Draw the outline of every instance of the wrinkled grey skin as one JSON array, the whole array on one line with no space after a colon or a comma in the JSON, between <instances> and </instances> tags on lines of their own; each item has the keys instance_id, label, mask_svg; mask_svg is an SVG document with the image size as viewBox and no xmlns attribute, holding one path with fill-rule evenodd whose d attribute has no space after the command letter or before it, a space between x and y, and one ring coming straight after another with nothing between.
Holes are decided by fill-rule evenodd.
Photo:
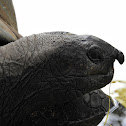
<instances>
[{"instance_id":1,"label":"wrinkled grey skin","mask_svg":"<svg viewBox=\"0 0 126 126\"><path fill-rule=\"evenodd\" d=\"M35 115L34 112L40 111L45 114L45 110L52 110L52 107L55 112L58 105L58 108L67 104L73 104L79 99L86 101L85 99L83 100L83 95L96 89L103 87L109 83L112 79L113 75L113 64L116 58L122 65L124 58L123 53L119 51L113 47L109 44L98 38L93 36L81 36L73 34L66 32L52 32L50 33L45 33L22 38L16 41L1 47L0 50L0 115L0 119L1 125L12 125L17 122L24 120L30 115ZM86 118L86 115L81 117L77 116L77 117L74 121L82 120ZM71 121L72 117L64 119L67 121ZM62 110L61 108L60 111L65 110L65 106ZM63 125L64 120L61 120L61 121ZM92 111L96 111L91 107ZM53 118L55 115L53 112ZM87 117L91 117L91 113L90 115Z\"/></svg>"}]
</instances>

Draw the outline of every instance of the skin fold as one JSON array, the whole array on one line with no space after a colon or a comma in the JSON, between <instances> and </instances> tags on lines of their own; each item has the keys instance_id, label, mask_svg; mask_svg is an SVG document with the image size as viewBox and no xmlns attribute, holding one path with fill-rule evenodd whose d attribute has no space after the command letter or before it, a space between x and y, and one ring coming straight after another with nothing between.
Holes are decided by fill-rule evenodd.
<instances>
[{"instance_id":1,"label":"skin fold","mask_svg":"<svg viewBox=\"0 0 126 126\"><path fill-rule=\"evenodd\" d=\"M70 116L73 111L69 113L63 114L64 118L63 120L57 116L57 112L61 115L62 111L65 111L66 107L72 105L78 108L82 105L82 109L85 109L85 104L83 107L82 103L77 105L78 99L85 101L89 98L83 100L84 95L92 91L103 87L109 83L112 79L114 71L113 68L113 64L116 58L121 64L124 62L124 57L123 53L104 41L96 37L92 36L78 35L72 34L68 32L52 32L48 33L44 33L27 37L22 38L14 42L8 44L4 46L0 47L0 115L0 119L1 125L13 125L19 122L27 120L28 118L36 112L40 112L45 114L47 110L56 112L56 114L53 113L53 121L54 119L58 120L55 125L64 124L64 122L72 122L74 119L74 126L75 125L82 125L77 120L83 120L92 116L93 118L93 114L91 112L87 117L86 113L83 117L82 114L78 115L75 108L75 116ZM102 118L104 115L105 110L100 100L98 103L96 101L96 109L99 105L102 110L96 110L98 112L102 111ZM94 93L99 95L94 97L97 99L101 99L102 92L99 94L98 92ZM95 110L94 108L93 100L91 100L91 107L90 112ZM95 118L97 114L94 112ZM52 114L48 117L52 118ZM101 101L104 101L105 96ZM95 96L90 94L89 96ZM100 114L97 117L98 120ZM73 124L69 123L69 125L73 125ZM49 122L51 121L45 120Z\"/></svg>"}]
</instances>

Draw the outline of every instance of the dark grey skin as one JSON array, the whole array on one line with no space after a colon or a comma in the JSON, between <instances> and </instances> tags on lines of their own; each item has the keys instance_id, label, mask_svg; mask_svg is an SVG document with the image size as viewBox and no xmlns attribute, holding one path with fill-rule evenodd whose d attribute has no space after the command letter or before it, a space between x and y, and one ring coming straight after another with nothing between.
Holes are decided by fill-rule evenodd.
<instances>
[{"instance_id":1,"label":"dark grey skin","mask_svg":"<svg viewBox=\"0 0 126 126\"><path fill-rule=\"evenodd\" d=\"M35 113L41 112L41 114L45 114L47 110L56 112L58 107L58 112L62 115L61 112L65 110L67 104L72 104L76 106L76 101L79 108L81 105L83 110L85 106L84 106L78 102L78 98L86 102L86 99L83 100L83 95L94 90L101 88L111 82L114 72L113 68L113 64L116 58L121 65L124 61L124 54L104 41L96 37L92 36L77 35L66 32L52 32L50 33L45 33L22 38L14 42L8 44L4 46L0 47L0 121L2 126L14 125L18 122L25 121L32 114L34 118ZM78 120L88 120L89 117L91 117L91 113L86 115L80 114L81 116L67 118L67 114L62 116L66 117L62 120L60 117L53 113L50 117L52 116L54 122L54 119L58 120L57 124L54 124L55 126L60 124L65 125L64 122L71 122L67 125L78 126L84 125L84 121L81 125ZM97 111L100 106L105 112L103 105L97 105ZM93 106L91 106L90 112L95 110ZM100 114L94 114L98 120ZM71 124L73 119L75 123ZM101 91L101 95L105 95ZM99 93L95 93L100 97ZM104 115L102 110L102 118ZM70 114L67 110L68 114L70 117ZM44 122L44 125L48 124ZM86 105L87 109L89 107ZM76 115L78 113L75 111ZM100 100L103 101L104 99ZM73 111L70 112L73 113Z\"/></svg>"}]
</instances>

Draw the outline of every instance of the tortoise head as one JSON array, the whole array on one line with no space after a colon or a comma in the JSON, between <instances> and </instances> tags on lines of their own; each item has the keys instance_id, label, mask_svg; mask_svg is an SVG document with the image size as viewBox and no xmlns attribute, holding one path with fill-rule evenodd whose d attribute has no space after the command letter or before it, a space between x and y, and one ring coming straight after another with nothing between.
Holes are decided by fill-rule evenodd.
<instances>
[{"instance_id":1,"label":"tortoise head","mask_svg":"<svg viewBox=\"0 0 126 126\"><path fill-rule=\"evenodd\" d=\"M118 60L121 65L124 61L124 57L123 53L118 50L106 42L96 37L92 36L79 36L79 38L77 39L73 39L71 44L67 43L66 43L56 51L50 59L51 64L51 68L56 68L56 70L54 69L52 71L53 75L57 76L58 81L65 87L68 92L80 92L84 94L93 90L102 88L103 87L110 83L113 77L114 71L113 64L116 58ZM51 58L52 59L54 60L52 62ZM55 58L55 63L54 61Z\"/></svg>"},{"instance_id":2,"label":"tortoise head","mask_svg":"<svg viewBox=\"0 0 126 126\"><path fill-rule=\"evenodd\" d=\"M97 89L101 88L108 84L112 79L114 71L113 68L113 64L116 58L121 64L124 62L124 54L104 41L96 37L92 36L80 36L68 33L62 32L54 32L52 33L46 33L20 39L13 43L7 45L2 48L3 52L6 50L11 53L7 53L10 58L17 62L17 58L23 55L23 59L19 60L19 63L26 63L25 67L16 66L14 63L14 72L9 74L10 78L14 78L16 81L17 88L8 95L17 100L12 100L11 102L15 101L16 106L19 100L25 94L26 101L28 99L27 105L24 105L22 111L18 115L15 120L20 120L35 111L40 111L41 109L45 110L45 108L50 108L67 105L68 103L72 104L81 98L83 98L85 94ZM22 51L22 47L15 50L11 47L16 47L21 44L25 47ZM17 80L18 75L19 77L19 84ZM57 108L58 111L61 111L62 109ZM97 99L95 97L91 102ZM90 99L88 96L85 100ZM24 52L28 50L26 55ZM6 72L8 76L8 68ZM19 93L15 95L15 91ZM23 53L14 53L17 52L23 52ZM13 111L13 104L11 104ZM19 75L19 72L23 72ZM12 65L13 67L13 63L11 60ZM73 113L70 109L71 114ZM20 91L22 95L20 96ZM8 58L5 59L8 61ZM19 86L22 85L22 88Z\"/></svg>"}]
</instances>

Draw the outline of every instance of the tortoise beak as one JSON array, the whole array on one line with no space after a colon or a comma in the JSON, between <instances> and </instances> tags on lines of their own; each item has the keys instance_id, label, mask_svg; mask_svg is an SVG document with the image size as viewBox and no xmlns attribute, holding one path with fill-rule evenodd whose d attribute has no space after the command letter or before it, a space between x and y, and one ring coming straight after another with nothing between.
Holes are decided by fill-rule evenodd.
<instances>
[{"instance_id":1,"label":"tortoise beak","mask_svg":"<svg viewBox=\"0 0 126 126\"><path fill-rule=\"evenodd\" d=\"M123 64L124 60L124 54L120 51L116 49L115 52L115 59L117 59L120 64Z\"/></svg>"}]
</instances>

